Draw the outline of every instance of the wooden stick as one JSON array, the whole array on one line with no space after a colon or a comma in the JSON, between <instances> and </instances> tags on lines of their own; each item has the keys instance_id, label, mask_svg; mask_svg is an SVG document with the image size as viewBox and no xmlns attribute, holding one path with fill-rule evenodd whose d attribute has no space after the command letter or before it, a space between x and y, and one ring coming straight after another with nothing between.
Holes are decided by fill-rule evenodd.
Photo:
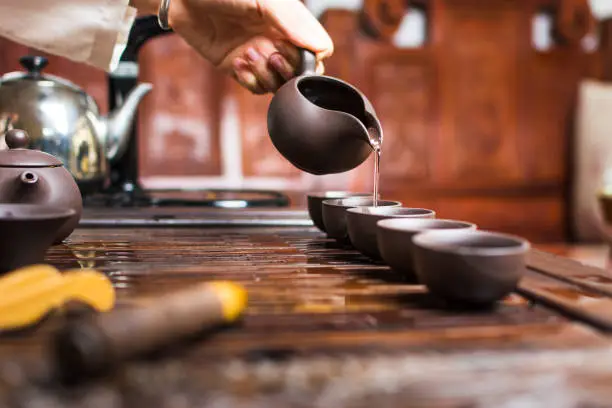
<instances>
[{"instance_id":1,"label":"wooden stick","mask_svg":"<svg viewBox=\"0 0 612 408\"><path fill-rule=\"evenodd\" d=\"M208 282L167 294L147 304L123 310L118 310L67 323L55 336L51 351L53 359L59 374L63 380L71 381L102 374L121 362L143 354L152 352L188 336L237 320L246 306L247 300L246 292L241 286L228 282Z\"/></svg>"}]
</instances>

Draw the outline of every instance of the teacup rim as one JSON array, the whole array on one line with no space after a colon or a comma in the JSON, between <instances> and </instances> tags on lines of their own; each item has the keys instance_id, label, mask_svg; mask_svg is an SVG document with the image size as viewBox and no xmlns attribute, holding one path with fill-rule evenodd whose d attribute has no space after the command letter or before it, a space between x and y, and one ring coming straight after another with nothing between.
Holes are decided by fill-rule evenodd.
<instances>
[{"instance_id":1,"label":"teacup rim","mask_svg":"<svg viewBox=\"0 0 612 408\"><path fill-rule=\"evenodd\" d=\"M409 217L396 217L394 218L388 218L377 221L377 228L394 231L403 232L411 232L418 233L431 230L474 230L478 229L478 225L474 223L466 221L453 219L433 218ZM402 224L411 224L415 225L420 224L433 224L431 223L463 224L465 227L449 228L436 228L412 229L402 226Z\"/></svg>"},{"instance_id":2,"label":"teacup rim","mask_svg":"<svg viewBox=\"0 0 612 408\"><path fill-rule=\"evenodd\" d=\"M351 205L344 205L338 202L341 202L347 200L365 198L363 197L346 197L348 198L332 199L327 199L322 202L323 205L338 207L344 207L348 209L352 208L361 207L368 207L370 206L358 205L353 206ZM394 205L384 205L387 206L402 206L402 203L400 201L392 200L378 199L379 203L391 203ZM367 197L374 197L372 196L364 196ZM372 200L374 199L370 198Z\"/></svg>"},{"instance_id":3,"label":"teacup rim","mask_svg":"<svg viewBox=\"0 0 612 408\"><path fill-rule=\"evenodd\" d=\"M353 213L353 214L377 216L387 216L387 215L399 218L411 219L415 218L419 218L425 216L436 216L435 210L425 208L417 207L405 207L401 205L399 206L364 206L354 207L347 209L347 212ZM393 214L377 213L373 212L373 213L364 212L364 210L371 211L369 210L381 209L406 210L423 211L422 213L408 214Z\"/></svg>"},{"instance_id":4,"label":"teacup rim","mask_svg":"<svg viewBox=\"0 0 612 408\"><path fill-rule=\"evenodd\" d=\"M313 198L334 199L338 199L354 197L364 197L373 196L373 194L362 192L354 192L338 190L331 190L327 191L316 191L307 193L307 198ZM339 195L335 197L331 196L331 194L346 194L343 196Z\"/></svg>"},{"instance_id":5,"label":"teacup rim","mask_svg":"<svg viewBox=\"0 0 612 408\"><path fill-rule=\"evenodd\" d=\"M411 239L412 243L417 247L443 253L454 254L462 256L498 256L522 254L528 252L531 248L531 243L526 239L517 235L488 230L470 229L447 229L445 230L437 229L422 231L414 235ZM469 247L458 245L453 245L448 242L444 242L443 238L449 238L459 239L473 237L478 236L483 237L492 237L504 239L515 244L511 246L503 246L487 247L483 246L475 247Z\"/></svg>"}]
</instances>

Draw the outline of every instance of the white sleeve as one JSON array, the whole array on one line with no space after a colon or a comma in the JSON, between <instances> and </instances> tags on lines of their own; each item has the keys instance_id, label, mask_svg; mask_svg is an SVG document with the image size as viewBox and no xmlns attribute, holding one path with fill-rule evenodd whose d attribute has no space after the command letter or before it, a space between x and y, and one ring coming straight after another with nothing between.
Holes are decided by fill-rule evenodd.
<instances>
[{"instance_id":1,"label":"white sleeve","mask_svg":"<svg viewBox=\"0 0 612 408\"><path fill-rule=\"evenodd\" d=\"M0 0L0 35L13 41L48 53L93 66L108 72L114 70L121 54L125 48L129 32L136 16L136 9L129 6L129 0Z\"/></svg>"},{"instance_id":2,"label":"white sleeve","mask_svg":"<svg viewBox=\"0 0 612 408\"><path fill-rule=\"evenodd\" d=\"M599 20L607 19L608 18L612 18L612 0L589 0L591 10L594 16Z\"/></svg>"}]
</instances>

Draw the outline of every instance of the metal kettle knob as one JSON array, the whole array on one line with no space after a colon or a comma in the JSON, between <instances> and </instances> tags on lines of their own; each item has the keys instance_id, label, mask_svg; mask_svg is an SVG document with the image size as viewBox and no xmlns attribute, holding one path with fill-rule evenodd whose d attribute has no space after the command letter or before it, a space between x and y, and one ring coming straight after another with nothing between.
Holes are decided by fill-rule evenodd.
<instances>
[{"instance_id":1,"label":"metal kettle knob","mask_svg":"<svg viewBox=\"0 0 612 408\"><path fill-rule=\"evenodd\" d=\"M39 76L42 70L46 67L48 63L48 59L42 56L24 56L19 59L21 65L33 76Z\"/></svg>"}]
</instances>

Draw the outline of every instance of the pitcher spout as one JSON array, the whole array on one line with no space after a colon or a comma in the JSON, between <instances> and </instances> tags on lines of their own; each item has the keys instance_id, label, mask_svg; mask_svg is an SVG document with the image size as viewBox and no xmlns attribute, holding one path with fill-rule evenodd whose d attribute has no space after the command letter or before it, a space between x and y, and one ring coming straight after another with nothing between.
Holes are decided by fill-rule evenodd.
<instances>
[{"instance_id":1,"label":"pitcher spout","mask_svg":"<svg viewBox=\"0 0 612 408\"><path fill-rule=\"evenodd\" d=\"M107 150L107 156L110 161L116 161L123 155L128 145L130 131L140 103L146 94L150 92L153 86L148 83L141 83L130 92L121 106L111 113L104 119L106 131L105 138Z\"/></svg>"}]
</instances>

